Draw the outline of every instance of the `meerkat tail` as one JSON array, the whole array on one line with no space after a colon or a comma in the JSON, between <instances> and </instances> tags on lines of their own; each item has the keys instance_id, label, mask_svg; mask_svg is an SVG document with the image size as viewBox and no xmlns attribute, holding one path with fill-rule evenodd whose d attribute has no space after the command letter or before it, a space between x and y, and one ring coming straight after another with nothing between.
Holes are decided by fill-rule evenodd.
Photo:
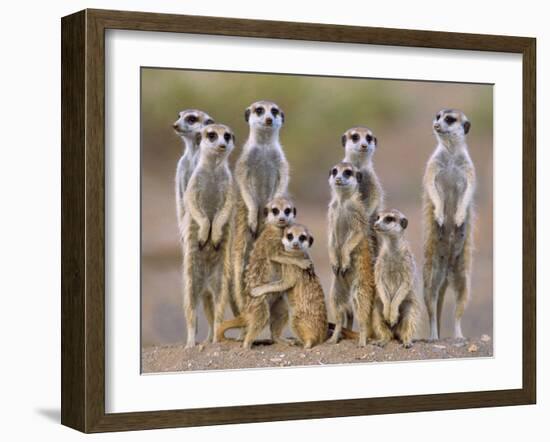
<instances>
[{"instance_id":1,"label":"meerkat tail","mask_svg":"<svg viewBox=\"0 0 550 442\"><path fill-rule=\"evenodd\" d=\"M219 326L217 330L216 337L218 341L223 341L228 339L225 335L226 331L231 329L242 328L246 326L246 322L243 316L238 316L238 317L222 322Z\"/></svg>"},{"instance_id":2,"label":"meerkat tail","mask_svg":"<svg viewBox=\"0 0 550 442\"><path fill-rule=\"evenodd\" d=\"M344 339L357 340L359 337L359 333L355 332L349 328L343 327L341 331L341 337ZM329 335L331 335L335 328L335 324L330 322L328 324L328 329Z\"/></svg>"}]
</instances>

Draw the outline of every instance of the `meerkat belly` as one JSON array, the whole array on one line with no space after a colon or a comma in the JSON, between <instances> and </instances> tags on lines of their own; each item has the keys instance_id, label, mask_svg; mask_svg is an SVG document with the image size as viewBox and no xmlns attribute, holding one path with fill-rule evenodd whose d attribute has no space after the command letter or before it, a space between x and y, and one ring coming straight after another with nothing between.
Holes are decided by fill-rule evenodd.
<instances>
[{"instance_id":1,"label":"meerkat belly","mask_svg":"<svg viewBox=\"0 0 550 442\"><path fill-rule=\"evenodd\" d=\"M466 180L461 170L457 167L451 164L449 164L446 168L441 171L436 178L436 187L440 195L445 195L444 206L446 224L452 223L457 209L458 202L466 187Z\"/></svg>"},{"instance_id":2,"label":"meerkat belly","mask_svg":"<svg viewBox=\"0 0 550 442\"><path fill-rule=\"evenodd\" d=\"M382 280L386 290L389 296L393 298L393 297L397 291L405 281L405 275L402 274L403 269L402 260L398 257L389 257L386 259L384 259L379 268L383 268Z\"/></svg>"},{"instance_id":3,"label":"meerkat belly","mask_svg":"<svg viewBox=\"0 0 550 442\"><path fill-rule=\"evenodd\" d=\"M206 188L208 191L201 192L201 206L204 210L209 220L212 221L216 213L220 210L223 205L225 198L223 190L225 188L223 179L215 177L211 177L208 181Z\"/></svg>"},{"instance_id":4,"label":"meerkat belly","mask_svg":"<svg viewBox=\"0 0 550 442\"><path fill-rule=\"evenodd\" d=\"M275 155L264 151L261 149L256 149L251 152L249 159L249 167L253 168L257 172L252 175L251 186L256 192L258 205L262 206L272 199L279 182L279 177L277 171L281 162L279 155Z\"/></svg>"}]
</instances>

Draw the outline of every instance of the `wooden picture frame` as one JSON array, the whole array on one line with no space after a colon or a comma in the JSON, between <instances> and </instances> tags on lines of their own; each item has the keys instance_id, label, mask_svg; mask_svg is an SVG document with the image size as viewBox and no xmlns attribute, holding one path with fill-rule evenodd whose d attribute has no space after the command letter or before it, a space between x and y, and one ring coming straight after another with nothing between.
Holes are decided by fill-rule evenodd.
<instances>
[{"instance_id":1,"label":"wooden picture frame","mask_svg":"<svg viewBox=\"0 0 550 442\"><path fill-rule=\"evenodd\" d=\"M99 10L84 10L62 19L62 317L62 424L86 432L97 432L333 417L528 404L536 403L536 91L536 42L533 38L330 25ZM523 383L520 389L291 403L109 414L105 410L105 88L105 29L115 29L299 40L514 53L522 55L523 75L523 224Z\"/></svg>"}]
</instances>

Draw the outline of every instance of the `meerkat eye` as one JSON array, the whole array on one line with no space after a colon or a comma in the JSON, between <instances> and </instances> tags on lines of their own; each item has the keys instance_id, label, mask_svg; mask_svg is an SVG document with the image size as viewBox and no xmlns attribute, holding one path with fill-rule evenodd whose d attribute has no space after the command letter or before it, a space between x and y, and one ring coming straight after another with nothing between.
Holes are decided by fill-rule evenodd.
<instances>
[{"instance_id":1,"label":"meerkat eye","mask_svg":"<svg viewBox=\"0 0 550 442\"><path fill-rule=\"evenodd\" d=\"M381 220L380 219L380 215L377 215L376 220L377 221Z\"/></svg>"},{"instance_id":2,"label":"meerkat eye","mask_svg":"<svg viewBox=\"0 0 550 442\"><path fill-rule=\"evenodd\" d=\"M294 238L292 233L288 233L290 234L287 234L287 239L290 241L294 240L292 239Z\"/></svg>"},{"instance_id":3,"label":"meerkat eye","mask_svg":"<svg viewBox=\"0 0 550 442\"><path fill-rule=\"evenodd\" d=\"M353 176L353 171L349 169L346 169L343 174L344 174L345 177L348 178L352 176Z\"/></svg>"},{"instance_id":4,"label":"meerkat eye","mask_svg":"<svg viewBox=\"0 0 550 442\"><path fill-rule=\"evenodd\" d=\"M287 208L284 210L284 214L288 216L289 214L290 216L291 210L290 208L289 208Z\"/></svg>"},{"instance_id":5,"label":"meerkat eye","mask_svg":"<svg viewBox=\"0 0 550 442\"><path fill-rule=\"evenodd\" d=\"M299 236L299 241L301 242L305 242L307 240L307 236L303 234Z\"/></svg>"},{"instance_id":6,"label":"meerkat eye","mask_svg":"<svg viewBox=\"0 0 550 442\"><path fill-rule=\"evenodd\" d=\"M336 176L338 172L338 171L335 167L333 170L332 168L331 174L332 172L332 176Z\"/></svg>"},{"instance_id":7,"label":"meerkat eye","mask_svg":"<svg viewBox=\"0 0 550 442\"><path fill-rule=\"evenodd\" d=\"M273 215L277 216L280 212L278 208L273 208L272 211Z\"/></svg>"},{"instance_id":8,"label":"meerkat eye","mask_svg":"<svg viewBox=\"0 0 550 442\"><path fill-rule=\"evenodd\" d=\"M358 142L360 138L360 136L359 135L355 133L355 134L352 135L351 138L353 142Z\"/></svg>"},{"instance_id":9,"label":"meerkat eye","mask_svg":"<svg viewBox=\"0 0 550 442\"><path fill-rule=\"evenodd\" d=\"M263 107L259 107L255 109L255 113L259 116L263 115L264 111L264 108Z\"/></svg>"},{"instance_id":10,"label":"meerkat eye","mask_svg":"<svg viewBox=\"0 0 550 442\"><path fill-rule=\"evenodd\" d=\"M224 135L224 139L227 143L228 142L231 140L231 134L227 132Z\"/></svg>"},{"instance_id":11,"label":"meerkat eye","mask_svg":"<svg viewBox=\"0 0 550 442\"><path fill-rule=\"evenodd\" d=\"M277 108L273 108L272 107L271 112L274 117L277 117L279 114L280 113L278 109Z\"/></svg>"},{"instance_id":12,"label":"meerkat eye","mask_svg":"<svg viewBox=\"0 0 550 442\"><path fill-rule=\"evenodd\" d=\"M191 115L187 117L186 118L186 122L188 122L190 124L195 124L198 120L197 116Z\"/></svg>"},{"instance_id":13,"label":"meerkat eye","mask_svg":"<svg viewBox=\"0 0 550 442\"><path fill-rule=\"evenodd\" d=\"M387 223L387 224L391 223L395 221L395 218L391 216L389 216L385 218L385 223Z\"/></svg>"},{"instance_id":14,"label":"meerkat eye","mask_svg":"<svg viewBox=\"0 0 550 442\"><path fill-rule=\"evenodd\" d=\"M207 119L204 124L207 125L214 124L214 120L210 119Z\"/></svg>"},{"instance_id":15,"label":"meerkat eye","mask_svg":"<svg viewBox=\"0 0 550 442\"><path fill-rule=\"evenodd\" d=\"M457 119L451 116L446 116L445 118L445 122L448 124L452 124L457 121Z\"/></svg>"},{"instance_id":16,"label":"meerkat eye","mask_svg":"<svg viewBox=\"0 0 550 442\"><path fill-rule=\"evenodd\" d=\"M217 133L215 132L209 132L207 133L207 137L211 142L215 141L218 137Z\"/></svg>"},{"instance_id":17,"label":"meerkat eye","mask_svg":"<svg viewBox=\"0 0 550 442\"><path fill-rule=\"evenodd\" d=\"M372 135L368 134L367 133L366 139L367 143L371 143L373 138Z\"/></svg>"}]
</instances>

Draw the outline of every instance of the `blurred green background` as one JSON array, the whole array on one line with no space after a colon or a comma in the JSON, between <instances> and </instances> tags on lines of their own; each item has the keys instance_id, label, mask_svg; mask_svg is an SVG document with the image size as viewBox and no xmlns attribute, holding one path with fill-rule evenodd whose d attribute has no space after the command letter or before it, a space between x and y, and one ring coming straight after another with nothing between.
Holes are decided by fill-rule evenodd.
<instances>
[{"instance_id":1,"label":"blurred green background","mask_svg":"<svg viewBox=\"0 0 550 442\"><path fill-rule=\"evenodd\" d=\"M431 82L215 72L142 68L141 92L142 210L142 346L183 342L185 338L185 321L182 308L180 265L181 259L175 215L174 176L177 162L184 146L171 127L181 109L194 108L205 110L217 121L228 125L236 132L237 146L231 157L231 164L237 159L248 134L248 127L244 119L245 108L254 101L265 99L275 101L285 112L286 122L281 131L281 140L291 168L290 192L298 209L298 222L308 225L316 240L311 253L327 296L331 277L327 251L326 210L330 196L327 178L330 167L342 159L344 153L340 141L341 134L352 126L365 125L372 129L378 138L379 146L374 157L375 168L386 193L386 207L399 209L409 217L407 236L417 260L417 295L422 298L421 284L422 250L421 187L425 164L436 144L431 128L432 119L440 108L457 108L464 111L473 124L468 141L477 172L475 246L471 301L463 318L463 332L468 336L493 335L492 243L493 233L493 94L491 85L480 85ZM453 293L447 292L442 336L451 336ZM200 310L199 339L204 339L206 331L204 316ZM420 338L427 334L425 311L420 329Z\"/></svg>"}]
</instances>

